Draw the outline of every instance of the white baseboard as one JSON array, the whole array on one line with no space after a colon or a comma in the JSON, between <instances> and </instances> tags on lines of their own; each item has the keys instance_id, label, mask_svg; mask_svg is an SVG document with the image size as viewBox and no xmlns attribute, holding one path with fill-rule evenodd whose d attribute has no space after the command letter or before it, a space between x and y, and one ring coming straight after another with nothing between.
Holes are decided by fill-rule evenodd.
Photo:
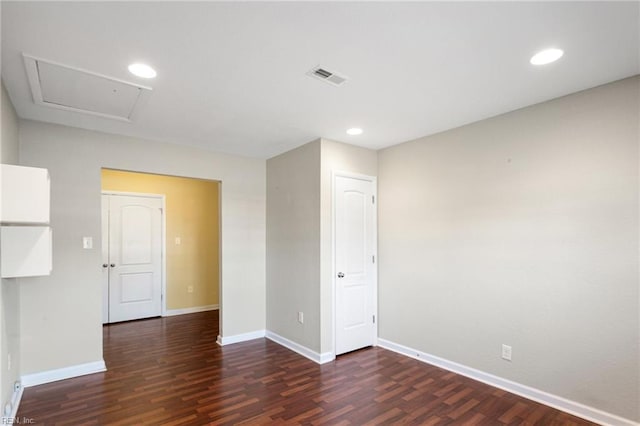
<instances>
[{"instance_id":1,"label":"white baseboard","mask_svg":"<svg viewBox=\"0 0 640 426\"><path fill-rule=\"evenodd\" d=\"M265 330L259 330L251 332L236 335L228 336L221 336L219 335L217 339L217 343L221 346L229 345L230 344L238 343L265 337Z\"/></svg>"},{"instance_id":2,"label":"white baseboard","mask_svg":"<svg viewBox=\"0 0 640 426\"><path fill-rule=\"evenodd\" d=\"M208 305L195 307L178 309L166 310L164 316L173 316L187 314L202 312L214 310L219 310L219 304L214 304L212 305Z\"/></svg>"},{"instance_id":3,"label":"white baseboard","mask_svg":"<svg viewBox=\"0 0 640 426\"><path fill-rule=\"evenodd\" d=\"M106 371L106 366L104 360L103 360L52 370L24 375L21 378L22 387L29 387L52 382L71 378Z\"/></svg>"},{"instance_id":4,"label":"white baseboard","mask_svg":"<svg viewBox=\"0 0 640 426\"><path fill-rule=\"evenodd\" d=\"M306 347L281 336L273 332L266 330L266 338L275 342L319 364L323 364L335 360L335 356L332 352L320 353L316 352Z\"/></svg>"},{"instance_id":5,"label":"white baseboard","mask_svg":"<svg viewBox=\"0 0 640 426\"><path fill-rule=\"evenodd\" d=\"M332 352L326 352L324 353L320 353L320 357L319 364L323 364L334 361L336 358L335 354Z\"/></svg>"},{"instance_id":6,"label":"white baseboard","mask_svg":"<svg viewBox=\"0 0 640 426\"><path fill-rule=\"evenodd\" d=\"M17 414L23 393L23 387L20 382L16 382L12 395L10 403L11 405L11 411L8 416L3 415L0 419L1 425L10 424L17 424L19 423L16 419Z\"/></svg>"},{"instance_id":7,"label":"white baseboard","mask_svg":"<svg viewBox=\"0 0 640 426\"><path fill-rule=\"evenodd\" d=\"M521 384L454 362L380 338L378 338L378 346L467 377L507 391L523 397L574 415L603 425L618 426L639 426L640 423L573 401Z\"/></svg>"}]
</instances>

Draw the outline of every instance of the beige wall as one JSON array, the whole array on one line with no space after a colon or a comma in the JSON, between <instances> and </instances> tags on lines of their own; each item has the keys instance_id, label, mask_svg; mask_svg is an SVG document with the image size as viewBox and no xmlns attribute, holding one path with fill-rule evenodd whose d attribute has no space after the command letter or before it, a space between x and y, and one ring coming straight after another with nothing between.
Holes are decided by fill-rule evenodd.
<instances>
[{"instance_id":1,"label":"beige wall","mask_svg":"<svg viewBox=\"0 0 640 426\"><path fill-rule=\"evenodd\" d=\"M268 330L317 352L320 350L320 201L320 152L321 144L318 140L273 158L267 160L267 326ZM304 325L297 322L297 312L304 312Z\"/></svg>"},{"instance_id":2,"label":"beige wall","mask_svg":"<svg viewBox=\"0 0 640 426\"><path fill-rule=\"evenodd\" d=\"M319 354L328 354L334 351L333 345L332 270L333 243L332 226L332 172L339 171L375 176L377 172L377 160L375 151L322 139L267 160L267 329L308 348ZM304 325L297 322L297 311L304 311Z\"/></svg>"},{"instance_id":3,"label":"beige wall","mask_svg":"<svg viewBox=\"0 0 640 426\"><path fill-rule=\"evenodd\" d=\"M639 422L640 356L638 249L639 191L638 179L639 107L640 79L636 77L589 90L429 137L382 150L379 154L379 269L380 337ZM502 343L513 346L512 363L499 358Z\"/></svg>"},{"instance_id":4,"label":"beige wall","mask_svg":"<svg viewBox=\"0 0 640 426\"><path fill-rule=\"evenodd\" d=\"M10 401L13 390L13 383L18 380L20 365L19 316L19 286L18 279L1 279L0 304L0 405L4 410L5 404ZM18 164L18 118L2 82L1 87L0 120L0 163L11 164ZM11 365L8 364L11 357Z\"/></svg>"},{"instance_id":5,"label":"beige wall","mask_svg":"<svg viewBox=\"0 0 640 426\"><path fill-rule=\"evenodd\" d=\"M0 163L11 164L18 164L18 119L14 108L9 97L3 82L1 83L1 98L0 102L1 122L1 138L2 142L0 148Z\"/></svg>"},{"instance_id":6,"label":"beige wall","mask_svg":"<svg viewBox=\"0 0 640 426\"><path fill-rule=\"evenodd\" d=\"M27 374L102 360L101 291L101 254L99 249L82 250L82 236L93 236L95 247L100 247L101 221L101 168L107 168L190 177L221 181L221 311L222 327L221 334L225 337L265 329L265 161L216 153L183 146L148 141L32 121L21 121L20 136L20 157L23 164L49 168L51 176L51 221L53 229L53 272L51 276L35 278L21 284L20 312L22 349L22 373Z\"/></svg>"},{"instance_id":7,"label":"beige wall","mask_svg":"<svg viewBox=\"0 0 640 426\"><path fill-rule=\"evenodd\" d=\"M166 305L168 310L200 307L220 304L218 294L220 269L219 264L219 183L215 181L104 169L101 174L102 190L160 194L165 195L166 251ZM175 238L180 238L180 244L175 243ZM189 293L190 286L193 291Z\"/></svg>"}]
</instances>

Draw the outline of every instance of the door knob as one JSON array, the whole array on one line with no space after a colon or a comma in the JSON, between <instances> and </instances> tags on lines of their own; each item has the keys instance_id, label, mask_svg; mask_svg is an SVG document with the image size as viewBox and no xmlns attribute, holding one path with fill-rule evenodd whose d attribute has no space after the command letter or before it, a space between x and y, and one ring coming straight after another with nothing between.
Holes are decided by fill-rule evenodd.
<instances>
[{"instance_id":1,"label":"door knob","mask_svg":"<svg viewBox=\"0 0 640 426\"><path fill-rule=\"evenodd\" d=\"M344 277L344 273L342 272L340 272L337 274L338 278L342 278Z\"/></svg>"},{"instance_id":2,"label":"door knob","mask_svg":"<svg viewBox=\"0 0 640 426\"><path fill-rule=\"evenodd\" d=\"M103 264L102 265L103 268L107 268L109 265L105 263Z\"/></svg>"},{"instance_id":3,"label":"door knob","mask_svg":"<svg viewBox=\"0 0 640 426\"><path fill-rule=\"evenodd\" d=\"M111 267L115 267L116 266L115 263L110 264Z\"/></svg>"}]
</instances>

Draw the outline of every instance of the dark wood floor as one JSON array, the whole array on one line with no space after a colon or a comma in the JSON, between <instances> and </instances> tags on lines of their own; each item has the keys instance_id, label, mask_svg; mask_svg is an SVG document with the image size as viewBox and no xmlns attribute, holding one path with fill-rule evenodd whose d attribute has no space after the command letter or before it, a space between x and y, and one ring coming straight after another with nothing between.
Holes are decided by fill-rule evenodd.
<instances>
[{"instance_id":1,"label":"dark wood floor","mask_svg":"<svg viewBox=\"0 0 640 426\"><path fill-rule=\"evenodd\" d=\"M241 424L371 425L380 424L455 425L587 425L591 423L455 374L379 348L370 348L342 356L335 362L320 366L274 343L264 339L222 347L215 343L218 327L217 311L104 326L104 355L109 371L25 389L18 416L34 420L36 424L77 425L170 425Z\"/></svg>"}]
</instances>

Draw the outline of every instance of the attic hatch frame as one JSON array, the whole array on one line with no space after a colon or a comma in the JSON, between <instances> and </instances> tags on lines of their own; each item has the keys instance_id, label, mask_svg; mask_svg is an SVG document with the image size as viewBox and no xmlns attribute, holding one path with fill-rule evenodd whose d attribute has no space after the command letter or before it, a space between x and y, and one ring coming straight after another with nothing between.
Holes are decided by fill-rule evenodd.
<instances>
[{"instance_id":1,"label":"attic hatch frame","mask_svg":"<svg viewBox=\"0 0 640 426\"><path fill-rule=\"evenodd\" d=\"M95 116L125 122L132 122L137 116L141 106L146 103L153 89L151 87L138 84L91 71L85 69L64 64L23 53L23 58L27 75L33 98L35 104L45 107ZM98 112L46 101L43 96L40 78L40 73L38 67L38 63L44 63L92 76L139 89L138 97L134 103L128 116L122 116Z\"/></svg>"}]
</instances>

